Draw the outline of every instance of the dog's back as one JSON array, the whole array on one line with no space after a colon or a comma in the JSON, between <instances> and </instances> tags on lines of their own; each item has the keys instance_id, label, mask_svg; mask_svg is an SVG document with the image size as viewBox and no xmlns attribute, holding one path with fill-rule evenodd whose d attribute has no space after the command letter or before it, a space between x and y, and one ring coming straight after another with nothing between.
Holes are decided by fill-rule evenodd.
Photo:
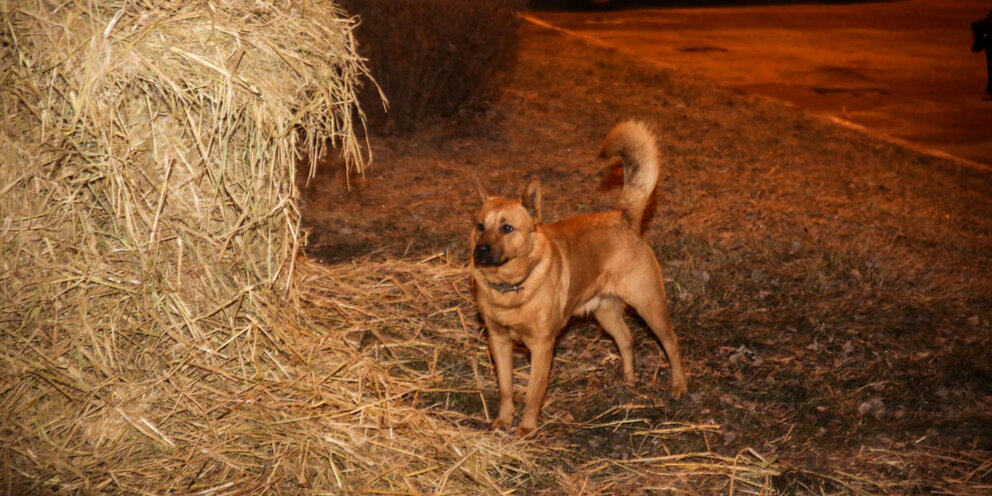
<instances>
[{"instance_id":1,"label":"dog's back","mask_svg":"<svg viewBox=\"0 0 992 496\"><path fill-rule=\"evenodd\" d=\"M653 252L642 236L641 226L644 213L659 176L658 154L654 136L645 124L637 121L626 121L616 126L604 139L601 157L619 156L623 162L624 182L616 210L575 216L555 223L541 226L543 232L561 254L561 258L570 262L564 277L570 281L568 296L565 306L567 314L582 314L596 306L595 298L602 293L613 293L614 286L625 279L628 272L638 267L657 267Z\"/></svg>"},{"instance_id":2,"label":"dog's back","mask_svg":"<svg viewBox=\"0 0 992 496\"><path fill-rule=\"evenodd\" d=\"M595 299L602 294L616 293L615 286L622 283L631 271L642 270L647 267L657 267L653 252L638 230L632 227L622 212L615 210L576 216L551 224L543 225L541 229L567 266L560 275L569 283L563 286L568 288L563 310L565 315L584 315L597 306Z\"/></svg>"}]
</instances>

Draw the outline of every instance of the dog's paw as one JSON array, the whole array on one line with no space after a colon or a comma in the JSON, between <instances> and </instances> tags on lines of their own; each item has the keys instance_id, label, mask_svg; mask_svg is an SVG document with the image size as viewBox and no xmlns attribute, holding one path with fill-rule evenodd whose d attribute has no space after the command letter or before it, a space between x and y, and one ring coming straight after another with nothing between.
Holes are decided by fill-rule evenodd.
<instances>
[{"instance_id":1,"label":"dog's paw","mask_svg":"<svg viewBox=\"0 0 992 496\"><path fill-rule=\"evenodd\" d=\"M636 385L638 381L636 377L633 373L629 374L629 375L625 374L622 380L623 384L627 386L632 386Z\"/></svg>"},{"instance_id":2,"label":"dog's paw","mask_svg":"<svg viewBox=\"0 0 992 496\"><path fill-rule=\"evenodd\" d=\"M684 376L678 377L673 376L671 388L671 395L674 400L679 400L686 394L688 389L687 385L687 381Z\"/></svg>"},{"instance_id":3,"label":"dog's paw","mask_svg":"<svg viewBox=\"0 0 992 496\"><path fill-rule=\"evenodd\" d=\"M529 435L534 432L535 428L529 428L522 426L518 426L515 432L515 437L525 437Z\"/></svg>"},{"instance_id":4,"label":"dog's paw","mask_svg":"<svg viewBox=\"0 0 992 496\"><path fill-rule=\"evenodd\" d=\"M532 416L525 415L521 420L514 434L519 437L525 437L531 434L536 431L538 426L538 422L536 416L530 417Z\"/></svg>"},{"instance_id":5,"label":"dog's paw","mask_svg":"<svg viewBox=\"0 0 992 496\"><path fill-rule=\"evenodd\" d=\"M512 418L509 420L499 419L499 418L492 422L492 428L495 430L501 431L509 433L512 425Z\"/></svg>"}]
</instances>

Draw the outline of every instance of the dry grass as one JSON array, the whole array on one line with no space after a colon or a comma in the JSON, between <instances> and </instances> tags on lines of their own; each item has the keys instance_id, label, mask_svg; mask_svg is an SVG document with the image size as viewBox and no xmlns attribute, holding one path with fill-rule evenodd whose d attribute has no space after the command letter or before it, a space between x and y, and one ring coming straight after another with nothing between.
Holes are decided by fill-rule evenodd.
<instances>
[{"instance_id":1,"label":"dry grass","mask_svg":"<svg viewBox=\"0 0 992 496\"><path fill-rule=\"evenodd\" d=\"M676 78L532 34L528 76L504 95L528 118L495 125L488 158L464 134L415 140L405 155L433 157L394 176L401 188L387 188L388 221L423 228L429 213L451 233L376 231L374 240L392 253L424 252L413 240L461 246L469 202L453 193L474 166L513 188L537 165L547 184L561 184L549 205L553 215L598 209L613 202L608 180L592 193L600 167L565 151L589 145L621 114L651 113L668 133L664 146L671 172L651 238L671 279L672 304L693 376L689 400L666 402L665 360L638 325L639 387L616 386L617 353L591 325L576 325L560 342L545 420L533 440L513 439L487 429L496 388L461 257L377 257L321 267L297 255L301 240L293 173L296 149L316 158L326 136L359 153L349 131L352 93L317 88L320 74L361 75L361 64L347 46L349 24L306 2L291 10L245 10L224 2L207 4L127 3L100 13L84 3L2 2L4 65L0 179L2 258L0 262L0 487L8 494L140 493L145 494L655 494L984 494L992 474L980 439L988 321L987 281L976 278L988 257L988 176L884 146L764 104L755 104ZM883 395L888 409L858 417L859 403ZM522 386L527 364L519 353L516 379ZM902 404L907 420L892 420Z\"/></svg>"},{"instance_id":2,"label":"dry grass","mask_svg":"<svg viewBox=\"0 0 992 496\"><path fill-rule=\"evenodd\" d=\"M302 258L294 172L300 153L313 166L328 141L342 150L351 167L363 165L353 126L360 121L353 91L365 68L353 50L352 25L327 1L251 7L239 2L68 2L3 2L3 85L0 184L0 209L3 213L0 321L2 328L0 474L6 493L162 493L237 494L262 492L337 491L464 492L463 487L500 487L526 461L495 442L462 432L403 403L417 377L394 375L389 364L357 350L347 338L353 326L376 309L374 271L357 271L344 278L321 271ZM368 309L355 313L341 299L321 302L341 309L341 317L316 330L307 324L311 287L352 291Z\"/></svg>"},{"instance_id":3,"label":"dry grass","mask_svg":"<svg viewBox=\"0 0 992 496\"><path fill-rule=\"evenodd\" d=\"M333 336L316 337L327 352L310 355L341 358L349 354L329 347L328 340L342 340L339 346L352 351L346 371L374 365L383 375L378 390L389 391L394 412L395 437L381 444L401 451L400 455L386 450L392 465L438 472L429 480L437 490L466 452L473 453L472 464L460 465L455 473L474 494L512 490L524 494L630 494L648 480L656 488L676 488L688 483L731 489L730 494L757 494L761 487L769 488L787 468L749 449L728 458L709 449L661 456L597 457L583 461L573 446L563 446L540 434L533 440L511 439L488 430L493 414L488 408L497 395L486 345L475 315L466 267L439 256L420 261L387 260L379 262L366 260L331 266L309 266L316 271L307 281L306 301L316 328L336 329ZM553 418L551 430L566 430L581 438L583 431L612 431L618 442L628 426L648 423L636 414L643 405L629 404L611 407L586 420ZM642 444L657 442L679 443L719 431L720 425L668 422L651 429L638 429L634 434ZM526 366L520 363L516 381L522 385L526 379ZM406 457L401 452L422 453L425 447L432 447L428 456ZM412 488L393 488L403 494L419 494ZM562 391L563 395L583 396L581 392ZM335 363L320 364L320 368L334 368ZM809 477L819 480L824 477L811 472ZM432 448L443 444L446 450Z\"/></svg>"},{"instance_id":4,"label":"dry grass","mask_svg":"<svg viewBox=\"0 0 992 496\"><path fill-rule=\"evenodd\" d=\"M611 208L620 178L594 158L603 133L620 119L635 117L652 122L659 133L665 172L646 233L665 270L669 301L690 375L690 393L684 401L668 401L667 363L651 335L634 319L638 384L630 388L619 385L619 357L613 342L588 321L578 320L559 339L538 444L554 452L536 463L553 471L554 479L521 490L526 494L628 494L668 492L675 494L940 494L978 495L988 492L990 445L990 280L987 276L992 254L992 174L890 145L823 122L800 111L742 95L532 27L525 26L519 64L490 118L435 126L410 137L373 139L378 165L343 198L327 197L320 179L305 196L305 222L311 226L314 254L329 260L346 260L362 252L377 260L450 252L457 260L468 260L467 235L479 200L465 180L477 170L490 187L504 194L517 194L532 174L542 178L546 219ZM483 429L487 410L495 405L495 383L480 344L439 352L436 368L447 371L441 390L419 395L417 406L463 413L465 424ZM527 364L523 351L516 353L518 395L526 382ZM444 332L427 341L451 338Z\"/></svg>"},{"instance_id":5,"label":"dry grass","mask_svg":"<svg viewBox=\"0 0 992 496\"><path fill-rule=\"evenodd\" d=\"M304 261L298 269L302 290L298 304L313 320L293 321L291 312L271 326L248 329L213 351L223 362L215 366L195 355L177 356L154 349L114 349L122 362L148 356L155 359L147 376L130 382L111 375L96 383L83 383L88 371L69 355L87 352L70 333L49 348L71 350L60 357L46 349L6 355L3 404L8 428L3 439L4 479L9 495L30 492L105 492L231 494L322 492L353 494L499 494L540 474L527 445L461 426L462 415L413 407L417 396L443 383L445 375L431 359L457 342L485 355L476 333L466 333L459 314L466 301L456 288L465 284L464 268L438 263L391 262L327 267ZM424 328L458 337L436 341L427 339ZM8 336L8 345L20 346L28 338Z\"/></svg>"}]
</instances>

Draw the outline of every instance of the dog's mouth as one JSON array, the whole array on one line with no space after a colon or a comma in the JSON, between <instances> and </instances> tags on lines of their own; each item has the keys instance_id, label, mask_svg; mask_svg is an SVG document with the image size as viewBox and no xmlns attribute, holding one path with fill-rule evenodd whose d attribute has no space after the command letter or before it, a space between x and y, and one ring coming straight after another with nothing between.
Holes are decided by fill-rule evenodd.
<instances>
[{"instance_id":1,"label":"dog's mouth","mask_svg":"<svg viewBox=\"0 0 992 496\"><path fill-rule=\"evenodd\" d=\"M475 256L474 259L476 266L494 267L498 267L502 266L507 263L510 259L504 259L480 258L479 256Z\"/></svg>"},{"instance_id":2,"label":"dog's mouth","mask_svg":"<svg viewBox=\"0 0 992 496\"><path fill-rule=\"evenodd\" d=\"M491 245L485 244L481 244L476 246L473 252L473 258L475 265L489 267L498 267L507 263L509 259L503 257L498 253L493 250Z\"/></svg>"},{"instance_id":3,"label":"dog's mouth","mask_svg":"<svg viewBox=\"0 0 992 496\"><path fill-rule=\"evenodd\" d=\"M502 266L508 262L508 259L504 259L499 261L495 261L483 260L476 259L476 266L494 267L498 267Z\"/></svg>"}]
</instances>

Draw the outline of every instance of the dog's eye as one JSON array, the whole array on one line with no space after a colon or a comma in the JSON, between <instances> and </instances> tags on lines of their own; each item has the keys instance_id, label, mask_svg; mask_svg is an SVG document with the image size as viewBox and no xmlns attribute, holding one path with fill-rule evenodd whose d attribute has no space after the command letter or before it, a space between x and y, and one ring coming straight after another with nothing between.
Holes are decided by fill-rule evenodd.
<instances>
[{"instance_id":1,"label":"dog's eye","mask_svg":"<svg viewBox=\"0 0 992 496\"><path fill-rule=\"evenodd\" d=\"M477 227L477 230L481 232L485 230L485 227L483 223L481 222L479 222L476 227Z\"/></svg>"},{"instance_id":2,"label":"dog's eye","mask_svg":"<svg viewBox=\"0 0 992 496\"><path fill-rule=\"evenodd\" d=\"M503 224L500 229L503 234L508 234L514 231L515 228L511 225L507 224Z\"/></svg>"}]
</instances>

